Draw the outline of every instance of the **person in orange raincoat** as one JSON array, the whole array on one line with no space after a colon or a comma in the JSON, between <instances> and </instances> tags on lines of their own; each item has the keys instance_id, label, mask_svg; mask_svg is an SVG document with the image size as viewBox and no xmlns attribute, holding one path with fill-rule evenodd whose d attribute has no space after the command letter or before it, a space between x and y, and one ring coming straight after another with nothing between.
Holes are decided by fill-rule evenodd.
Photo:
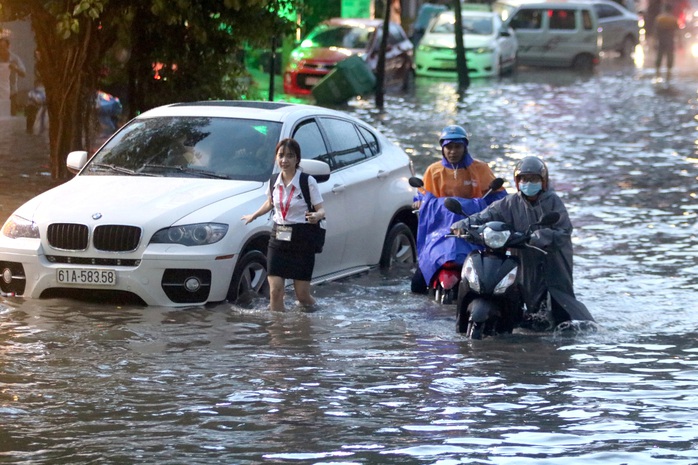
<instances>
[{"instance_id":1,"label":"person in orange raincoat","mask_svg":"<svg viewBox=\"0 0 698 465\"><path fill-rule=\"evenodd\" d=\"M423 177L424 190L415 196L413 206L415 210L419 209L420 218L418 223L417 244L418 266L412 279L411 291L417 293L426 293L433 276L446 261L453 261L461 266L473 246L464 241L446 237L449 232L449 226L457 218L442 205L445 197L457 198L466 214L477 213L493 202L505 196L507 191L500 189L483 199L495 177L489 166L484 162L473 158L468 151L468 138L465 129L457 125L449 125L442 130L439 141L442 151L442 160L429 165Z\"/></svg>"}]
</instances>

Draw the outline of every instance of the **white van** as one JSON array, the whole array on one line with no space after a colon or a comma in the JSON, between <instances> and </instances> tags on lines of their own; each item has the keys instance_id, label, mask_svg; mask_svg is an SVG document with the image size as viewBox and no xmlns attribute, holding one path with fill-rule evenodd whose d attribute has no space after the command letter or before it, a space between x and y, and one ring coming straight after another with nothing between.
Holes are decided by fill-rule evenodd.
<instances>
[{"instance_id":1,"label":"white van","mask_svg":"<svg viewBox=\"0 0 698 465\"><path fill-rule=\"evenodd\" d=\"M599 62L602 40L597 15L591 3L582 1L499 0L493 4L493 9L500 13L506 25L515 30L519 46L517 60L520 65L571 67L589 72Z\"/></svg>"}]
</instances>

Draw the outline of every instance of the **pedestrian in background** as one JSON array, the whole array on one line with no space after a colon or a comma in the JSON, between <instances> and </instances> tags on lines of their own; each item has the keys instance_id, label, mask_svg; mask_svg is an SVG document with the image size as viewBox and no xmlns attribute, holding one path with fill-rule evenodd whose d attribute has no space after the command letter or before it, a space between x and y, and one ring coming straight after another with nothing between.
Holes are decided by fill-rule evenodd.
<instances>
[{"instance_id":1,"label":"pedestrian in background","mask_svg":"<svg viewBox=\"0 0 698 465\"><path fill-rule=\"evenodd\" d=\"M21 59L16 55L10 51L10 40L6 37L0 37L0 63L8 63L10 71L10 81L9 85L10 89L11 113L12 117L16 115L19 109L19 102L17 101L18 83L18 79L24 77L26 74L26 69Z\"/></svg>"},{"instance_id":2,"label":"pedestrian in background","mask_svg":"<svg viewBox=\"0 0 698 465\"><path fill-rule=\"evenodd\" d=\"M670 80L674 60L675 38L676 32L679 28L678 20L673 13L673 8L671 4L666 4L662 13L656 17L654 28L656 45L656 77L660 79L660 70L663 59L666 57L666 82Z\"/></svg>"},{"instance_id":3,"label":"pedestrian in background","mask_svg":"<svg viewBox=\"0 0 698 465\"><path fill-rule=\"evenodd\" d=\"M43 134L47 124L46 99L46 94L44 86L40 79L37 79L34 84L34 88L28 92L27 101L25 108L26 126L26 134L34 134L34 128L38 118L38 134Z\"/></svg>"},{"instance_id":4,"label":"pedestrian in background","mask_svg":"<svg viewBox=\"0 0 698 465\"><path fill-rule=\"evenodd\" d=\"M274 225L268 247L267 257L268 279L270 290L270 307L272 311L284 311L285 279L293 279L296 297L302 306L314 306L315 300L310 293L310 284L315 262L316 247L312 240L312 229L325 218L322 197L316 180L311 176L306 175L301 179L302 172L299 168L301 157L301 148L295 139L288 138L280 141L276 147L276 160L280 173L273 184L266 201L255 213L243 216L242 220L247 224L274 209ZM304 199L302 183L306 182L310 199ZM309 210L308 205L312 205L313 210Z\"/></svg>"}]
</instances>

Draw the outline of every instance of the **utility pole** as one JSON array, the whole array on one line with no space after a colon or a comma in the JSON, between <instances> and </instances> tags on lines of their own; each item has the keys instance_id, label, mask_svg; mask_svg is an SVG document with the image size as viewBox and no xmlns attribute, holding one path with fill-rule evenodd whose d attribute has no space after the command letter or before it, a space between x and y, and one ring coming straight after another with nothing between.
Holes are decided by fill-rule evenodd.
<instances>
[{"instance_id":1,"label":"utility pole","mask_svg":"<svg viewBox=\"0 0 698 465\"><path fill-rule=\"evenodd\" d=\"M276 71L275 67L276 61L277 37L275 33L271 40L271 47L270 62L269 66L270 70L268 100L268 101L273 102L274 100L274 83Z\"/></svg>"},{"instance_id":2,"label":"utility pole","mask_svg":"<svg viewBox=\"0 0 698 465\"><path fill-rule=\"evenodd\" d=\"M459 92L463 92L469 87L470 83L467 66L467 62L466 53L463 35L462 14L460 0L454 0L455 24L456 61L458 76L458 88Z\"/></svg>"},{"instance_id":3,"label":"utility pole","mask_svg":"<svg viewBox=\"0 0 698 465\"><path fill-rule=\"evenodd\" d=\"M384 107L384 91L385 69L385 60L389 31L391 6L390 1L385 0L384 20L383 24L381 41L377 65L376 76L375 102L378 109L382 111Z\"/></svg>"}]
</instances>

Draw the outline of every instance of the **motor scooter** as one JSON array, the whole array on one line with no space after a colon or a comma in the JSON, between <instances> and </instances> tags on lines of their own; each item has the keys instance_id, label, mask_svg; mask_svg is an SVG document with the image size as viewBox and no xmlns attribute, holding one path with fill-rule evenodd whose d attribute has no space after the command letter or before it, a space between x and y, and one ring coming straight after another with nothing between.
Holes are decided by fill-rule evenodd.
<instances>
[{"instance_id":1,"label":"motor scooter","mask_svg":"<svg viewBox=\"0 0 698 465\"><path fill-rule=\"evenodd\" d=\"M519 258L510 253L510 249L524 247L533 248L544 254L548 252L528 244L534 226L551 226L561 218L559 212L548 212L526 232L516 231L508 224L498 221L492 221L479 225L469 225L462 236L453 235L467 242L483 246L470 253L463 264L457 303L456 330L471 339L480 339L485 336L511 332L523 320L523 300L519 282L517 278L520 262ZM458 200L448 198L444 203L445 207L455 214L463 216L468 216L462 209Z\"/></svg>"},{"instance_id":2,"label":"motor scooter","mask_svg":"<svg viewBox=\"0 0 698 465\"><path fill-rule=\"evenodd\" d=\"M457 298L461 272L461 268L468 254L479 246L459 239L450 234L450 226L461 217L444 207L445 198L439 198L426 191L421 191L422 203L420 209L415 211L419 216L417 240L418 266L424 279L427 292L432 299L439 303L448 305L454 303ZM481 198L474 199L456 198L451 198L452 201L459 204L461 213L475 214L487 206L488 196L502 187L504 180L497 177L490 185L486 194ZM413 177L408 180L412 187L422 189L424 184L421 178ZM413 282L413 292L418 292Z\"/></svg>"}]
</instances>

